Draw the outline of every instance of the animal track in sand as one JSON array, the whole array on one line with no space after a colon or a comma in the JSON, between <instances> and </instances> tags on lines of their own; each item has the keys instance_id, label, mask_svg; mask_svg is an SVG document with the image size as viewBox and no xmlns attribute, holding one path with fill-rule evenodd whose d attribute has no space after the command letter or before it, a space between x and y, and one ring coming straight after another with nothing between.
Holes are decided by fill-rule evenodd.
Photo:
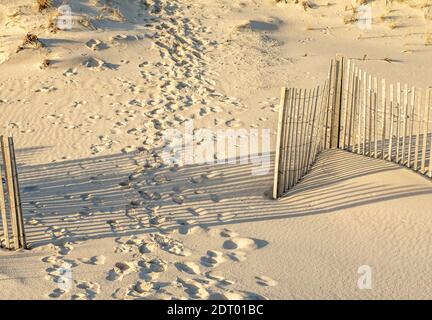
<instances>
[{"instance_id":1,"label":"animal track in sand","mask_svg":"<svg viewBox=\"0 0 432 320\"><path fill-rule=\"evenodd\" d=\"M278 284L277 281L274 280L269 277L265 276L259 276L255 277L257 284L264 286L276 286Z\"/></svg>"}]
</instances>

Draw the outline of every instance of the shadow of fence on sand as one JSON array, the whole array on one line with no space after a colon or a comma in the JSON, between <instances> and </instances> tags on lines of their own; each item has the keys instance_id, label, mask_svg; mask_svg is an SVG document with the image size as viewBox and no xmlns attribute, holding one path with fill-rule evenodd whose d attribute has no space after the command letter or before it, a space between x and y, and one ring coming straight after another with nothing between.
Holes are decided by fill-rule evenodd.
<instances>
[{"instance_id":1,"label":"shadow of fence on sand","mask_svg":"<svg viewBox=\"0 0 432 320\"><path fill-rule=\"evenodd\" d=\"M427 180L395 164L338 150L328 150L320 156L309 175L286 196L277 201L269 199L273 178L272 168L266 175L258 176L251 175L254 164L210 165L192 165L175 168L146 169L131 176L142 164L139 155L119 154L38 165L21 165L19 169L27 237L30 246L34 247L53 242L63 243L83 239L114 237L158 231L167 232L175 230L186 233L188 228L195 225L206 227L289 218L319 214L326 214L349 208L364 206L379 202L424 195L432 195L432 188ZM391 175L398 171L407 174L415 184L407 184L402 188L395 187L385 179L361 179L378 174Z\"/></svg>"}]
</instances>

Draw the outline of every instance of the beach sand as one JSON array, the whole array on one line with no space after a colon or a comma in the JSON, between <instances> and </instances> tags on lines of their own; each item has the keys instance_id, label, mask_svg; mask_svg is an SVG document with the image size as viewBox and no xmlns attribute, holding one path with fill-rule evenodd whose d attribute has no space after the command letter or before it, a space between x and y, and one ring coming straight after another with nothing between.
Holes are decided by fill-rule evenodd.
<instances>
[{"instance_id":1,"label":"beach sand","mask_svg":"<svg viewBox=\"0 0 432 320\"><path fill-rule=\"evenodd\" d=\"M0 251L0 299L351 299L430 298L432 294L432 222L429 209L432 205L432 181L397 165L337 150L324 151L311 172L289 195L277 201L269 199L273 181L273 165L265 175L252 175L256 164L188 164L168 167L160 156L165 131L172 129L182 130L191 119L195 128L220 129L269 129L273 156L281 86L312 88L326 80L330 60L339 52L376 77L424 88L431 85L432 21L424 17L429 7L395 2L386 7L383 1L373 1L373 28L365 31L351 21L351 1L310 1L307 7L290 2L221 0L70 1L74 19L73 30L55 30L49 24L50 10L40 11L27 1L0 1L0 123L2 134L14 135L29 250L17 252ZM359 268L366 265L372 269L372 289L358 289ZM28 31L37 35L42 45L29 44L17 50Z\"/></svg>"}]
</instances>

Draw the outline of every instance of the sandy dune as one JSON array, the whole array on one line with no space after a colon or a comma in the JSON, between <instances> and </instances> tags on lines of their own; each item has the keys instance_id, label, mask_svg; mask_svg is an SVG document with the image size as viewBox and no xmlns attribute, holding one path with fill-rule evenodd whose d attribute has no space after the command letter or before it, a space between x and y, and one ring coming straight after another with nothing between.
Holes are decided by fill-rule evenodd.
<instances>
[{"instance_id":1,"label":"sandy dune","mask_svg":"<svg viewBox=\"0 0 432 320\"><path fill-rule=\"evenodd\" d=\"M286 197L276 202L268 198L274 174L252 176L253 164L189 164L171 167L162 162L163 133L170 129L180 129L192 119L196 128L225 129L270 129L273 153L280 86L313 87L326 78L329 61L338 51L355 60L360 67L379 76L424 88L432 83L430 69L432 48L428 43L432 22L424 17L426 8L394 3L389 11L380 0L373 3L373 28L365 32L346 20L352 13L348 1L317 1L305 10L301 4L266 1L153 0L141 1L70 1L75 21L73 30L50 32L48 11L40 13L25 1L0 1L0 100L2 133L15 136L27 236L32 249L25 252L0 252L0 299L148 299L431 298L431 221L428 208L432 205L432 182L396 165L340 151L328 151L321 155L312 172ZM359 266L368 265L373 269L373 289L358 290ZM28 31L37 34L43 48L26 47L16 52Z\"/></svg>"}]
</instances>

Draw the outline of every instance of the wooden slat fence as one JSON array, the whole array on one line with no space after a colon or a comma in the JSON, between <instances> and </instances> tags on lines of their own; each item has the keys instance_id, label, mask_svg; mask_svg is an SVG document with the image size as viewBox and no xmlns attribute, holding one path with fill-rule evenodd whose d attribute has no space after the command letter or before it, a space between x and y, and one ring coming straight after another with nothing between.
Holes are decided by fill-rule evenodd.
<instances>
[{"instance_id":1,"label":"wooden slat fence","mask_svg":"<svg viewBox=\"0 0 432 320\"><path fill-rule=\"evenodd\" d=\"M328 79L323 86L311 90L291 88L283 88L279 116L274 175L273 198L277 199L294 187L309 171L317 156L324 149L337 148L370 157L396 162L432 179L432 88L420 89L398 82L394 84L373 76L360 68L352 61L338 55L331 63Z\"/></svg>"},{"instance_id":2,"label":"wooden slat fence","mask_svg":"<svg viewBox=\"0 0 432 320\"><path fill-rule=\"evenodd\" d=\"M276 162L273 197L276 199L281 196L297 184L310 169L318 155L324 147L324 140L325 131L324 123L326 119L326 107L328 103L328 87L327 82L321 87L317 87L311 90L301 89L282 89L280 110L279 114L278 135L276 154Z\"/></svg>"},{"instance_id":3,"label":"wooden slat fence","mask_svg":"<svg viewBox=\"0 0 432 320\"><path fill-rule=\"evenodd\" d=\"M26 242L22 209L19 188L19 184L14 145L12 137L1 136L0 138L2 158L2 162L0 165L0 171L2 180L0 184L0 217L1 221L0 226L0 247L17 250L26 248Z\"/></svg>"}]
</instances>

